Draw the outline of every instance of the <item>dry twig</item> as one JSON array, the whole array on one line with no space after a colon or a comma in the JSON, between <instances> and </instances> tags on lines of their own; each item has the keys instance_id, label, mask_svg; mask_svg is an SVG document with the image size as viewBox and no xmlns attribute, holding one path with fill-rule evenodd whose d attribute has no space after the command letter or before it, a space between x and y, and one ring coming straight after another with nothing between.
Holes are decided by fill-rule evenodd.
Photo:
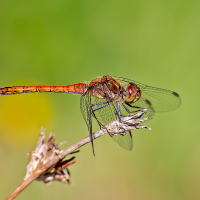
<instances>
[{"instance_id":1,"label":"dry twig","mask_svg":"<svg viewBox=\"0 0 200 200\"><path fill-rule=\"evenodd\" d=\"M58 146L65 142L60 143L56 145L54 144L55 140L55 134L50 134L48 138L44 142L45 134L45 130L43 127L38 142L34 151L30 152L30 161L27 167L27 172L23 182L16 188L14 192L10 194L7 200L12 200L32 182L36 179L37 180L42 181L46 183L50 183L54 180L63 182L67 182L73 184L70 178L69 172L67 167L77 162L77 160L73 161L74 157L64 161L64 158L68 155L74 153L77 149L86 144L90 142L90 138L89 136L85 138L73 145L64 150L59 149ZM143 126L139 123L146 121L148 118L141 119L142 115L144 114L146 110L143 111L138 113L127 117L122 118L121 121L117 119L110 123L100 130L93 134L95 139L109 132L111 134L119 134L124 135L125 131L129 131L133 129L143 129L141 128L151 129L145 125Z\"/></svg>"}]
</instances>

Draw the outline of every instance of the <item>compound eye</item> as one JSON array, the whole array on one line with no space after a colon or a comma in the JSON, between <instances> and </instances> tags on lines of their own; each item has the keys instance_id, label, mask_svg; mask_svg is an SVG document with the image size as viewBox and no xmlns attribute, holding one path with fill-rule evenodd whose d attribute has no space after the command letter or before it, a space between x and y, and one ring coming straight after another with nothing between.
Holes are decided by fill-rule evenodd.
<instances>
[{"instance_id":1,"label":"compound eye","mask_svg":"<svg viewBox=\"0 0 200 200\"><path fill-rule=\"evenodd\" d=\"M128 86L127 86L125 98L125 102L129 103L133 103L137 101L137 99L138 101L141 95L141 91L139 87L138 88L136 84L131 82L131 84L130 82Z\"/></svg>"},{"instance_id":2,"label":"compound eye","mask_svg":"<svg viewBox=\"0 0 200 200\"><path fill-rule=\"evenodd\" d=\"M128 85L126 90L125 101L128 103L132 103L135 97L137 92L136 87L137 86L133 83L129 83L129 85Z\"/></svg>"}]
</instances>

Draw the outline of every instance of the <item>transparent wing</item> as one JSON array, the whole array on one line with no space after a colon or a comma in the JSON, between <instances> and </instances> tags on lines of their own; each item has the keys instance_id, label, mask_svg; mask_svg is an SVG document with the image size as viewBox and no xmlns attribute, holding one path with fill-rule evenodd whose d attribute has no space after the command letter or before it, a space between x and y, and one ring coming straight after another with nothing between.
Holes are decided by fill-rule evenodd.
<instances>
[{"instance_id":1,"label":"transparent wing","mask_svg":"<svg viewBox=\"0 0 200 200\"><path fill-rule=\"evenodd\" d=\"M104 126L106 125L117 118L116 111L115 113L116 107L116 103L114 100L112 103L108 103L108 101L102 98L98 98L91 96L92 109L95 112L93 112L97 120L100 124L100 125Z\"/></svg>"},{"instance_id":2,"label":"transparent wing","mask_svg":"<svg viewBox=\"0 0 200 200\"><path fill-rule=\"evenodd\" d=\"M155 111L153 112L158 112L171 111L176 109L180 106L181 102L181 98L180 97L177 93L173 91L160 88L153 87L149 86L146 85L133 80L127 79L121 77L117 77L117 78L121 83L126 85L127 84L131 82L135 83L141 89L142 93L141 98L135 103L133 104L139 104L140 101L142 101L140 104L142 103L144 107L149 106Z\"/></svg>"},{"instance_id":3,"label":"transparent wing","mask_svg":"<svg viewBox=\"0 0 200 200\"><path fill-rule=\"evenodd\" d=\"M80 104L81 112L85 121L87 125L91 141L92 145L93 153L95 156L94 149L93 139L92 130L92 126L91 111L91 97L88 93L88 95L82 95L80 100Z\"/></svg>"},{"instance_id":4,"label":"transparent wing","mask_svg":"<svg viewBox=\"0 0 200 200\"><path fill-rule=\"evenodd\" d=\"M110 135L114 141L118 143L123 149L131 151L133 148L133 144L131 131L126 131L126 134L124 135L116 134L118 135Z\"/></svg>"},{"instance_id":5,"label":"transparent wing","mask_svg":"<svg viewBox=\"0 0 200 200\"><path fill-rule=\"evenodd\" d=\"M134 115L134 112L138 111L138 109L146 108L147 109L146 113L141 117L144 118L149 118L146 120L150 120L154 118L155 116L155 111L152 105L151 105L147 103L147 99L145 99L141 97L138 101L131 105L126 105L125 103L125 105L129 111L133 113ZM124 110L123 111L122 113L127 112L123 115L127 116L129 114L127 114L128 112Z\"/></svg>"},{"instance_id":6,"label":"transparent wing","mask_svg":"<svg viewBox=\"0 0 200 200\"><path fill-rule=\"evenodd\" d=\"M91 96L91 98L92 108L94 112L94 116L98 123L102 126L104 126L116 119L118 119L117 108L116 110L117 104L116 100L109 103L108 102L108 101L104 99L96 98ZM119 134L114 135L111 133L109 133L109 134L113 140L119 144L122 148L128 150L132 150L133 146L131 131L130 133L128 130L124 136ZM129 112L128 114L122 105L121 104L120 107L120 111L122 116L127 116L131 114Z\"/></svg>"}]
</instances>

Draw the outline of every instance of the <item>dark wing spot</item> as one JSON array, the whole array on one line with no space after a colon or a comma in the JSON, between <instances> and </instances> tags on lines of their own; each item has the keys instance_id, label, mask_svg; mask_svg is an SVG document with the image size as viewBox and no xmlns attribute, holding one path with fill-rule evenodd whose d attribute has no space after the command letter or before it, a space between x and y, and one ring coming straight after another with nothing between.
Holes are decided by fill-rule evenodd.
<instances>
[{"instance_id":1,"label":"dark wing spot","mask_svg":"<svg viewBox=\"0 0 200 200\"><path fill-rule=\"evenodd\" d=\"M145 101L147 104L151 106L152 105L150 101L146 99Z\"/></svg>"},{"instance_id":2,"label":"dark wing spot","mask_svg":"<svg viewBox=\"0 0 200 200\"><path fill-rule=\"evenodd\" d=\"M172 92L173 95L177 97L179 97L179 96L176 92Z\"/></svg>"},{"instance_id":3,"label":"dark wing spot","mask_svg":"<svg viewBox=\"0 0 200 200\"><path fill-rule=\"evenodd\" d=\"M132 139L132 134L130 130L129 131L130 136Z\"/></svg>"}]
</instances>

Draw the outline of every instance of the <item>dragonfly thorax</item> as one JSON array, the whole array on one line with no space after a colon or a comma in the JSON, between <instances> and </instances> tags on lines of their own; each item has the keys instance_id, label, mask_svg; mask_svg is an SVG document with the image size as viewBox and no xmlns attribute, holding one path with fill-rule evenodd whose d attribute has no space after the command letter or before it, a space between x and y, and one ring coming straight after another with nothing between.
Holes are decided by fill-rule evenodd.
<instances>
[{"instance_id":1,"label":"dragonfly thorax","mask_svg":"<svg viewBox=\"0 0 200 200\"><path fill-rule=\"evenodd\" d=\"M116 99L120 95L123 90L123 88L119 82L114 78L110 76L103 76L101 79L100 77L92 80L89 85L89 89L88 92L93 96L99 98L103 98L108 100L112 99Z\"/></svg>"}]
</instances>

